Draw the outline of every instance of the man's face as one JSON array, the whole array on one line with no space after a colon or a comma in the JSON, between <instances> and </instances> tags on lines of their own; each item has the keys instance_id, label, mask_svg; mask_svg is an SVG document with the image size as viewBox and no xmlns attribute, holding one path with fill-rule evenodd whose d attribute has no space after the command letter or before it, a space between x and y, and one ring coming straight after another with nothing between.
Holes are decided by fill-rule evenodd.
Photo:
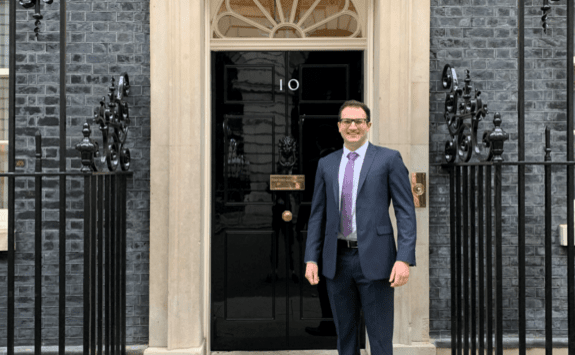
<instances>
[{"instance_id":1,"label":"man's face","mask_svg":"<svg viewBox=\"0 0 575 355\"><path fill-rule=\"evenodd\" d=\"M367 133L371 126L371 122L368 123L358 124L354 122L348 125L342 122L338 122L339 131L346 145L352 147L360 147L367 139ZM366 120L367 116L364 110L359 107L346 107L341 114L341 119L344 120L348 119L351 120Z\"/></svg>"}]
</instances>

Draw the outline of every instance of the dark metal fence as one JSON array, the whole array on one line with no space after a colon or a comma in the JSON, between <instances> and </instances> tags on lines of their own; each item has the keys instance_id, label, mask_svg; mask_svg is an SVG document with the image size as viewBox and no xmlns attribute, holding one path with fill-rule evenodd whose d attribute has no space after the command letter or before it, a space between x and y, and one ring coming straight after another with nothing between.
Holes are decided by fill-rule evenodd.
<instances>
[{"instance_id":1,"label":"dark metal fence","mask_svg":"<svg viewBox=\"0 0 575 355\"><path fill-rule=\"evenodd\" d=\"M103 354L125 354L126 340L126 193L128 178L133 173L124 171L98 173L94 171L54 173L42 172L42 163L41 138L38 132L36 138L36 166L35 173L0 173L0 177L8 177L12 182L8 185L13 195L14 179L35 177L35 226L34 329L34 340L35 354L41 354L42 334L42 207L43 178L57 176L70 179L83 180L84 188L84 273L83 296L84 308L83 345L85 354ZM15 296L14 228L8 228L8 292L7 333L8 355L14 354L14 340L15 320L14 314ZM59 316L59 335L60 355L65 353L65 302L66 294L65 291L60 293ZM65 266L59 269L59 278L60 286L65 285L66 252L59 254L60 262ZM65 224L65 214L61 214L59 224ZM60 206L64 208L65 201L60 200ZM65 183L59 187L65 191Z\"/></svg>"},{"instance_id":2,"label":"dark metal fence","mask_svg":"<svg viewBox=\"0 0 575 355\"><path fill-rule=\"evenodd\" d=\"M573 73L574 5L572 1L567 1L567 49L566 53L567 109L567 161L551 161L550 128L545 127L545 148L541 155L541 161L525 161L525 98L524 1L518 0L518 151L517 162L504 162L502 158L504 143L509 137L501 128L500 114L495 114L493 129L485 131L481 139L477 138L479 122L487 115L487 105L483 104L478 91L473 89L469 72L466 72L465 84L460 87L455 70L446 64L443 73L443 88L452 88L445 101L445 119L452 138L445 145L446 164L438 164L449 171L450 186L451 302L451 354L490 353L503 354L504 315L503 311L502 214L502 173L512 174L517 168L517 239L518 275L517 324L518 332L516 342L520 354L526 354L526 255L525 172L544 166L544 217L545 337L542 345L547 355L552 354L554 345L553 331L552 296L552 180L553 174L565 168L567 178L564 190L560 187L556 190L567 195L567 260L568 332L567 346L569 355L575 354L574 207L574 173L573 104L574 96ZM545 34L548 27L547 20L550 8L549 0L541 0L543 15L541 19ZM477 162L469 162L474 154L478 157Z\"/></svg>"},{"instance_id":3,"label":"dark metal fence","mask_svg":"<svg viewBox=\"0 0 575 355\"><path fill-rule=\"evenodd\" d=\"M103 98L95 112L95 121L102 133L103 148L101 154L97 142L90 138L91 131L88 123L84 124L82 132L84 137L76 147L80 152L83 165L81 171L66 171L66 0L60 0L60 127L59 172L43 172L41 138L40 133L36 133L36 164L35 173L15 172L15 108L16 5L16 1L10 1L9 122L9 171L0 173L0 177L8 180L8 212L7 339L7 355L14 355L15 308L15 180L35 177L35 212L34 343L35 355L42 353L42 198L44 178L59 176L59 291L58 342L60 355L65 355L66 334L66 180L83 180L84 194L84 207L83 212L84 234L83 305L84 309L83 330L83 354L125 354L126 338L126 194L128 179L133 173L128 171L130 164L130 151L124 147L128 131L129 117L128 104L123 100L129 91L128 74L121 74L117 89L112 80L107 107ZM40 35L41 3L52 4L52 0L20 0L20 5L34 9L36 39ZM100 162L107 165L109 172L99 172L94 157L101 157Z\"/></svg>"}]
</instances>

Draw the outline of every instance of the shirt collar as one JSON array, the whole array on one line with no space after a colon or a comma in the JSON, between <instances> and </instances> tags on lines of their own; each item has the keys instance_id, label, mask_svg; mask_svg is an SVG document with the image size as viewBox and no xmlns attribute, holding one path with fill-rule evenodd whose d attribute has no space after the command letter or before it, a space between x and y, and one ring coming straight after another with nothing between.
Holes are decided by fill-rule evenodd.
<instances>
[{"instance_id":1,"label":"shirt collar","mask_svg":"<svg viewBox=\"0 0 575 355\"><path fill-rule=\"evenodd\" d=\"M366 141L361 147L354 151L360 156L365 157L365 156L368 146L369 141L367 139ZM346 159L348 155L351 151L344 145L343 150L344 157L346 157Z\"/></svg>"}]
</instances>

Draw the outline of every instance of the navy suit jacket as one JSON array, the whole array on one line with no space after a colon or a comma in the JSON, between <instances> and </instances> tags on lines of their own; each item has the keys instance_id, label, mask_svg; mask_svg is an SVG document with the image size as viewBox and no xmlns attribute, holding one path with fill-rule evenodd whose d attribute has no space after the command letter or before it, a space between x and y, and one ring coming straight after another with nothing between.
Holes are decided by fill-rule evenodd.
<instances>
[{"instance_id":1,"label":"navy suit jacket","mask_svg":"<svg viewBox=\"0 0 575 355\"><path fill-rule=\"evenodd\" d=\"M408 171L398 151L368 143L366 154L360 174L356 200L356 222L359 258L362 271L367 279L377 280L389 278L395 261L403 261L415 267L416 221L415 210ZM331 279L336 275L337 247L337 237L340 224L338 172L343 152L341 148L319 160L315 181L311 210L308 226L305 260L318 262L321 253L323 275ZM398 249L396 249L392 225L389 214L389 207L392 200L398 229ZM325 235L321 235L321 225L324 210L326 214Z\"/></svg>"}]
</instances>

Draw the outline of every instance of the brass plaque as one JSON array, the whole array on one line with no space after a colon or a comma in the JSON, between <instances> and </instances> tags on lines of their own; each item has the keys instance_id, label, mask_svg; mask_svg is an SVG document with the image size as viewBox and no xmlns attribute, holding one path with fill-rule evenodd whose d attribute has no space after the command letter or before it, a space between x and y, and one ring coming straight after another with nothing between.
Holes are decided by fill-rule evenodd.
<instances>
[{"instance_id":1,"label":"brass plaque","mask_svg":"<svg viewBox=\"0 0 575 355\"><path fill-rule=\"evenodd\" d=\"M415 208L421 208L426 207L426 173L411 173L411 183L412 191L414 202Z\"/></svg>"},{"instance_id":2,"label":"brass plaque","mask_svg":"<svg viewBox=\"0 0 575 355\"><path fill-rule=\"evenodd\" d=\"M305 189L305 175L270 175L270 190L282 190L301 191Z\"/></svg>"}]
</instances>

